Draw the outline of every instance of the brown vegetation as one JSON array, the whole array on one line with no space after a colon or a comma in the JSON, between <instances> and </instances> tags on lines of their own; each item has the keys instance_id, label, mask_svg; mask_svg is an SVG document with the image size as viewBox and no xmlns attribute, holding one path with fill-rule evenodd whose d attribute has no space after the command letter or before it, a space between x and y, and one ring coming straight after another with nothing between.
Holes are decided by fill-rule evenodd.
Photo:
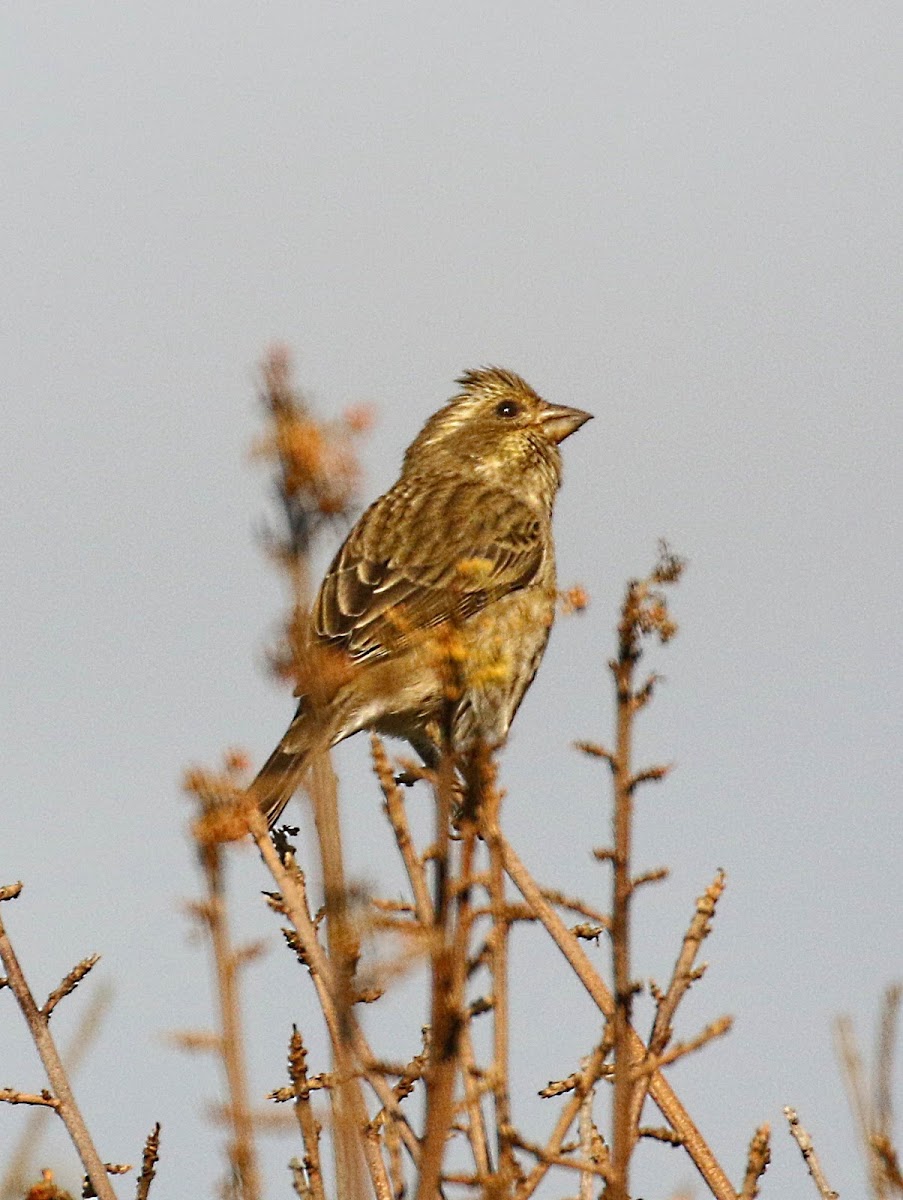
<instances>
[{"instance_id":1,"label":"brown vegetation","mask_svg":"<svg viewBox=\"0 0 903 1200\"><path fill-rule=\"evenodd\" d=\"M197 806L192 828L205 892L191 910L210 940L219 1005L214 1031L178 1035L186 1049L212 1051L221 1058L227 1096L220 1113L228 1129L226 1196L260 1200L262 1190L256 1132L262 1119L248 1092L240 982L242 969L259 948L235 946L231 940L225 878L232 843L253 840L271 881L268 902L316 1000L330 1050L330 1061L310 1067L306 1030L287 1029L288 1081L269 1097L292 1111L300 1144L291 1179L296 1195L314 1200L375 1196L380 1200L466 1196L528 1200L551 1175L571 1195L629 1200L631 1165L643 1145L662 1141L682 1150L716 1200L754 1200L771 1157L768 1125L754 1131L742 1176L735 1186L666 1077L666 1067L728 1032L732 1020L722 1016L680 1041L675 1036L677 1009L706 968L698 960L727 880L720 870L695 903L667 985L650 987L656 1015L646 1036L637 1031L632 1010L639 984L630 949L634 901L643 888L666 879L666 868L638 872L632 857L633 811L646 786L665 781L667 767L633 762L634 724L653 698L658 676L639 671L649 638L665 643L677 632L667 599L684 566L664 545L652 572L626 587L611 662L617 719L611 745L583 742L578 748L606 769L612 782L612 841L593 853L611 874L610 907L603 909L534 877L504 833L502 792L490 748L478 747L464 757L447 751L432 772L405 758L393 763L379 738L371 740L373 766L388 826L408 883L405 896L364 895L346 880L335 775L326 756L318 760L309 787L318 845L298 849L295 829L271 833L246 792L249 763L232 751L220 771L191 770L185 783ZM296 679L310 673L302 630L310 598L310 551L324 523L345 520L355 504L358 470L353 441L369 424L369 414L357 409L340 422L320 423L292 386L287 354L277 350L265 363L263 401L268 424L256 452L274 465L283 528L267 536L268 548L287 573L292 592L291 614L271 659L275 673ZM530 1052L511 1029L510 939L526 922L541 928L569 966L574 986L590 996L600 1017L586 1028L585 1050L568 1075L541 1089L549 1112L543 1127L526 1129L511 1082L511 1061ZM49 1027L52 1010L89 972L97 958L78 963L41 1007L33 997L1 920L0 951L7 978L47 1070L49 1090L31 1093L5 1089L0 1100L52 1109L65 1122L95 1196L115 1200L109 1175L127 1169L103 1164L80 1115ZM849 1023L839 1026L841 1049L875 1200L903 1192L891 1127L890 1066L900 990L887 998L876 1082L868 1091ZM361 1005L376 1006L367 1028L379 1031L379 1003L397 975L415 964L427 967L423 1009L411 1011L409 1043L401 1058L368 1038L360 1018ZM408 784L430 789L435 816L430 838L418 843L407 810ZM787 1117L821 1197L832 1196L809 1137L790 1108ZM156 1125L145 1147L135 1195L146 1200L154 1175L161 1129ZM610 985L582 946L601 937L610 943ZM48 1171L27 1196L62 1197ZM568 612L586 607L584 590L574 587L562 600ZM323 879L323 897L311 898L307 878ZM19 884L0 890L0 902L18 897Z\"/></svg>"}]
</instances>

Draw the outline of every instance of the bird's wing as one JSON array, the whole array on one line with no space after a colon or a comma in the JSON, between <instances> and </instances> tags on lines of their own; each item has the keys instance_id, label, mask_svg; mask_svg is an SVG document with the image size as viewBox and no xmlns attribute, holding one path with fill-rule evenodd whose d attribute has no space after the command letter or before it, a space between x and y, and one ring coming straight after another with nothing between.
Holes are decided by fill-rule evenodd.
<instances>
[{"instance_id":1,"label":"bird's wing","mask_svg":"<svg viewBox=\"0 0 903 1200\"><path fill-rule=\"evenodd\" d=\"M492 488L481 489L450 478L424 482L402 480L365 512L338 553L323 582L314 608L315 635L359 661L380 659L407 646L423 632L453 618L464 621L501 596L529 585L542 568L544 547L542 520L535 510L507 492Z\"/></svg>"}]
</instances>

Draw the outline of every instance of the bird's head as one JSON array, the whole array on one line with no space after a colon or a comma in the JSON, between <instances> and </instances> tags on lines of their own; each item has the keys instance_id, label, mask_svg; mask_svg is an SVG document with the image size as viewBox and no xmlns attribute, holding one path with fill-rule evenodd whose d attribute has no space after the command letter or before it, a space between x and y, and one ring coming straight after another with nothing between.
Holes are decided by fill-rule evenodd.
<instances>
[{"instance_id":1,"label":"bird's head","mask_svg":"<svg viewBox=\"0 0 903 1200\"><path fill-rule=\"evenodd\" d=\"M551 501L560 482L561 466L558 444L592 418L589 412L545 401L517 374L494 366L465 372L458 380L462 390L429 419L405 455L404 472L449 466L506 487L515 485L521 493L536 490L537 499Z\"/></svg>"}]
</instances>

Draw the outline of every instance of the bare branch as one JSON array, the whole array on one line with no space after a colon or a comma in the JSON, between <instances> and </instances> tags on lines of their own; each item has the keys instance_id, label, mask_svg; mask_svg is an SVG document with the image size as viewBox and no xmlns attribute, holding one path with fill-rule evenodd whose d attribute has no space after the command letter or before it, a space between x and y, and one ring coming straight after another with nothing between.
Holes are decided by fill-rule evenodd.
<instances>
[{"instance_id":1,"label":"bare branch","mask_svg":"<svg viewBox=\"0 0 903 1200\"><path fill-rule=\"evenodd\" d=\"M505 872L503 844L498 834L502 794L498 787L494 763L485 754L478 762L481 791L479 813L481 820L481 834L488 847L490 860L489 890L493 916L490 956L493 993L493 1051L492 1074L494 1113L497 1133L499 1188L502 1192L508 1191L519 1176L519 1166L513 1154L511 1132L512 1123L509 1076L510 1072L510 1031L508 965L508 948L510 929L509 909L505 895Z\"/></svg>"},{"instance_id":2,"label":"bare branch","mask_svg":"<svg viewBox=\"0 0 903 1200\"><path fill-rule=\"evenodd\" d=\"M434 918L432 901L429 894L423 860L417 854L411 834L401 790L396 781L383 744L375 734L371 736L371 754L375 770L385 801L385 810L393 831L411 886L415 902L415 909L418 919L425 928L431 926Z\"/></svg>"},{"instance_id":3,"label":"bare branch","mask_svg":"<svg viewBox=\"0 0 903 1200\"><path fill-rule=\"evenodd\" d=\"M475 1169L481 1178L488 1178L493 1170L489 1147L489 1136L482 1104L481 1090L478 1081L478 1072L469 1021L464 1028L461 1042L462 1064L466 1108L469 1120L468 1138L473 1152Z\"/></svg>"},{"instance_id":4,"label":"bare branch","mask_svg":"<svg viewBox=\"0 0 903 1200\"><path fill-rule=\"evenodd\" d=\"M57 1005L63 998L71 993L100 960L100 955L95 953L80 961L62 980L58 987L51 992L41 1011L44 1018L49 1018Z\"/></svg>"},{"instance_id":5,"label":"bare branch","mask_svg":"<svg viewBox=\"0 0 903 1200\"><path fill-rule=\"evenodd\" d=\"M28 1105L58 1110L60 1106L60 1101L45 1089L38 1094L24 1093L14 1089L4 1088L0 1090L0 1102L12 1105Z\"/></svg>"},{"instance_id":6,"label":"bare branch","mask_svg":"<svg viewBox=\"0 0 903 1200\"><path fill-rule=\"evenodd\" d=\"M453 1122L454 1094L460 1064L459 1046L465 1015L465 991L468 951L473 919L471 897L474 860L477 843L476 815L484 802L484 775L474 763L469 771L461 804L461 836L457 855L453 854L449 833L456 792L455 759L451 750L446 750L440 759L435 797L437 859L433 936L431 940L431 1031L426 1074L426 1108L425 1131L417 1192L418 1200L433 1200L439 1189L446 1142Z\"/></svg>"},{"instance_id":7,"label":"bare branch","mask_svg":"<svg viewBox=\"0 0 903 1200\"><path fill-rule=\"evenodd\" d=\"M142 1168L136 1184L136 1200L147 1200L156 1172L155 1168L159 1158L160 1124L156 1123L146 1139L142 1157Z\"/></svg>"},{"instance_id":8,"label":"bare branch","mask_svg":"<svg viewBox=\"0 0 903 1200\"><path fill-rule=\"evenodd\" d=\"M574 743L575 748L588 756L602 759L607 762L613 770L616 764L615 756L604 747L596 743L588 741L578 741Z\"/></svg>"},{"instance_id":9,"label":"bare branch","mask_svg":"<svg viewBox=\"0 0 903 1200\"><path fill-rule=\"evenodd\" d=\"M717 903L726 886L726 876L720 869L704 894L697 899L696 908L685 936L666 993L656 995L656 1016L649 1042L649 1053L654 1056L662 1055L672 1036L672 1023L677 1009L690 986L699 976L699 969L694 967L697 954L704 939L708 936ZM648 1086L642 1080L634 1093L630 1118L635 1126L639 1121Z\"/></svg>"},{"instance_id":10,"label":"bare branch","mask_svg":"<svg viewBox=\"0 0 903 1200\"><path fill-rule=\"evenodd\" d=\"M878 1027L878 1037L875 1056L875 1070L873 1107L874 1115L874 1133L886 1139L890 1137L893 1125L892 1075L895 1059L898 1020L903 992L903 986L896 984L885 989Z\"/></svg>"},{"instance_id":11,"label":"bare branch","mask_svg":"<svg viewBox=\"0 0 903 1200\"><path fill-rule=\"evenodd\" d=\"M637 1065L633 1072L633 1078L638 1079L664 1067L699 1049L710 1041L727 1034L733 1026L733 1017L724 1016L710 1023L695 1037L686 1042L676 1043L661 1055Z\"/></svg>"},{"instance_id":12,"label":"bare branch","mask_svg":"<svg viewBox=\"0 0 903 1200\"><path fill-rule=\"evenodd\" d=\"M552 1166L564 1167L593 1176L600 1177L608 1182L611 1178L611 1173L608 1165L591 1159L580 1158L576 1159L560 1152L552 1151L545 1147L514 1134L512 1140L516 1146L532 1155L538 1160L538 1164L547 1169ZM526 1195L532 1195L530 1190Z\"/></svg>"},{"instance_id":13,"label":"bare branch","mask_svg":"<svg viewBox=\"0 0 903 1200\"><path fill-rule=\"evenodd\" d=\"M0 1178L0 1196L25 1193L30 1166L36 1161L36 1149L47 1126L46 1114L37 1106L26 1120L17 1144L6 1154L3 1174ZM97 1036L111 1000L112 988L108 981L102 981L90 994L86 1005L79 1015L75 1029L62 1055L67 1074L72 1079Z\"/></svg>"},{"instance_id":14,"label":"bare branch","mask_svg":"<svg viewBox=\"0 0 903 1200\"><path fill-rule=\"evenodd\" d=\"M316 928L307 903L304 880L291 855L283 862L278 853L261 814L255 811L248 815L248 827L264 861L274 878L280 891L285 912L302 947L333 1046L347 1037L366 1080L384 1106L393 1116L404 1144L415 1163L420 1161L420 1145L385 1078L371 1067L376 1060L356 1019L353 1009L347 1012L347 1028L340 1024L336 1005L333 998L333 977L330 961L318 939ZM363 1098L354 1103L361 1130L368 1124ZM379 1187L390 1187L383 1167ZM374 1161L373 1170L379 1169Z\"/></svg>"},{"instance_id":15,"label":"bare branch","mask_svg":"<svg viewBox=\"0 0 903 1200\"><path fill-rule=\"evenodd\" d=\"M783 1110L789 1125L789 1131L796 1141L815 1185L822 1200L839 1200L838 1194L830 1188L819 1161L810 1135L801 1124L796 1110L787 1105Z\"/></svg>"},{"instance_id":16,"label":"bare branch","mask_svg":"<svg viewBox=\"0 0 903 1200\"><path fill-rule=\"evenodd\" d=\"M615 1009L611 994L582 949L553 908L544 899L539 888L514 850L498 831L504 857L505 870L572 967L582 985L603 1013L610 1017ZM734 1189L710 1148L662 1073L651 1075L649 1093L667 1121L671 1124L716 1200L736 1200ZM641 1057L647 1048L634 1031L632 1044L636 1057Z\"/></svg>"},{"instance_id":17,"label":"bare branch","mask_svg":"<svg viewBox=\"0 0 903 1200\"><path fill-rule=\"evenodd\" d=\"M14 994L25 1019L45 1069L61 1117L99 1200L117 1200L109 1183L105 1167L98 1153L76 1102L64 1067L45 1017L35 1002L3 923L0 918L0 957L6 970L8 985ZM18 896L23 888L20 882L0 889L0 900L12 899Z\"/></svg>"},{"instance_id":18,"label":"bare branch","mask_svg":"<svg viewBox=\"0 0 903 1200\"><path fill-rule=\"evenodd\" d=\"M673 764L665 765L655 766L644 769L631 776L628 782L628 786L633 793L638 787L647 782L658 782L663 781L673 768Z\"/></svg>"},{"instance_id":19,"label":"bare branch","mask_svg":"<svg viewBox=\"0 0 903 1200\"><path fill-rule=\"evenodd\" d=\"M630 885L632 890L635 891L641 887L654 883L662 882L668 878L669 874L668 868L664 867L660 867L642 873L634 877L631 881Z\"/></svg>"},{"instance_id":20,"label":"bare branch","mask_svg":"<svg viewBox=\"0 0 903 1200\"><path fill-rule=\"evenodd\" d=\"M874 1114L865 1078L865 1073L852 1022L848 1016L841 1016L836 1020L834 1028L836 1051L840 1064L849 1104L855 1120L860 1145L871 1190L877 1200L884 1200L883 1168L873 1149Z\"/></svg>"},{"instance_id":21,"label":"bare branch","mask_svg":"<svg viewBox=\"0 0 903 1200\"><path fill-rule=\"evenodd\" d=\"M570 897L558 889L543 887L541 892L545 899L553 904L579 914L585 917L606 929L610 926L610 917L596 908L578 898ZM532 910L528 910L533 917Z\"/></svg>"},{"instance_id":22,"label":"bare branch","mask_svg":"<svg viewBox=\"0 0 903 1200\"><path fill-rule=\"evenodd\" d=\"M766 1170L771 1160L770 1147L770 1126L764 1123L755 1132L750 1142L747 1158L747 1164L743 1183L740 1194L740 1200L756 1200L759 1194L759 1182Z\"/></svg>"},{"instance_id":23,"label":"bare branch","mask_svg":"<svg viewBox=\"0 0 903 1200\"><path fill-rule=\"evenodd\" d=\"M871 1146L880 1163L884 1178L889 1185L898 1193L903 1193L903 1174L896 1149L888 1135L874 1134L871 1140Z\"/></svg>"},{"instance_id":24,"label":"bare branch","mask_svg":"<svg viewBox=\"0 0 903 1200\"><path fill-rule=\"evenodd\" d=\"M228 1154L243 1200L259 1200L261 1186L247 1078L246 1056L241 1014L238 977L242 959L233 948L229 924L225 887L224 848L222 842L200 835L207 824L205 818L216 817L216 798L206 802L201 796L202 818L193 824L207 891L205 900L198 908L208 928L213 955L219 1010L220 1032L209 1045L215 1045L221 1055L226 1078L229 1100L226 1110L230 1119L231 1133Z\"/></svg>"},{"instance_id":25,"label":"bare branch","mask_svg":"<svg viewBox=\"0 0 903 1200\"><path fill-rule=\"evenodd\" d=\"M289 1046L288 1065L295 1111L304 1145L303 1169L305 1188L304 1194L312 1200L324 1200L325 1195L319 1149L320 1125L316 1118L310 1099L311 1083L307 1074L307 1053L299 1030L294 1026Z\"/></svg>"},{"instance_id":26,"label":"bare branch","mask_svg":"<svg viewBox=\"0 0 903 1200\"><path fill-rule=\"evenodd\" d=\"M679 1147L683 1145L681 1138L674 1130L662 1127L639 1126L637 1131L638 1137L656 1141L675 1147Z\"/></svg>"},{"instance_id":27,"label":"bare branch","mask_svg":"<svg viewBox=\"0 0 903 1200\"><path fill-rule=\"evenodd\" d=\"M594 1162L594 1135L595 1131L592 1112L594 1093L591 1089L584 1098L579 1110L578 1123L581 1156L584 1162ZM594 1200L594 1173L588 1170L582 1170L580 1181L579 1200Z\"/></svg>"}]
</instances>

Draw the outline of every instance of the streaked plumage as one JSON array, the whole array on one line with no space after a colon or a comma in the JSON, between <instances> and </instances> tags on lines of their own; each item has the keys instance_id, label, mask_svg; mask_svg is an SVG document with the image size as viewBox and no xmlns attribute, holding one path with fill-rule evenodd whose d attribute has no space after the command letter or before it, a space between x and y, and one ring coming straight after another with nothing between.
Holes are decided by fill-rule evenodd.
<instances>
[{"instance_id":1,"label":"streaked plumage","mask_svg":"<svg viewBox=\"0 0 903 1200\"><path fill-rule=\"evenodd\" d=\"M272 827L301 780L310 756L365 728L407 739L427 762L435 761L441 739L440 722L450 709L453 742L460 750L478 739L501 743L542 658L555 612L556 584L551 515L562 472L558 443L589 419L589 413L546 403L518 375L496 368L467 372L459 381L462 391L431 417L407 451L399 481L363 513L329 567L312 610L305 676L298 685L301 697L295 719L251 786Z\"/></svg>"}]
</instances>

